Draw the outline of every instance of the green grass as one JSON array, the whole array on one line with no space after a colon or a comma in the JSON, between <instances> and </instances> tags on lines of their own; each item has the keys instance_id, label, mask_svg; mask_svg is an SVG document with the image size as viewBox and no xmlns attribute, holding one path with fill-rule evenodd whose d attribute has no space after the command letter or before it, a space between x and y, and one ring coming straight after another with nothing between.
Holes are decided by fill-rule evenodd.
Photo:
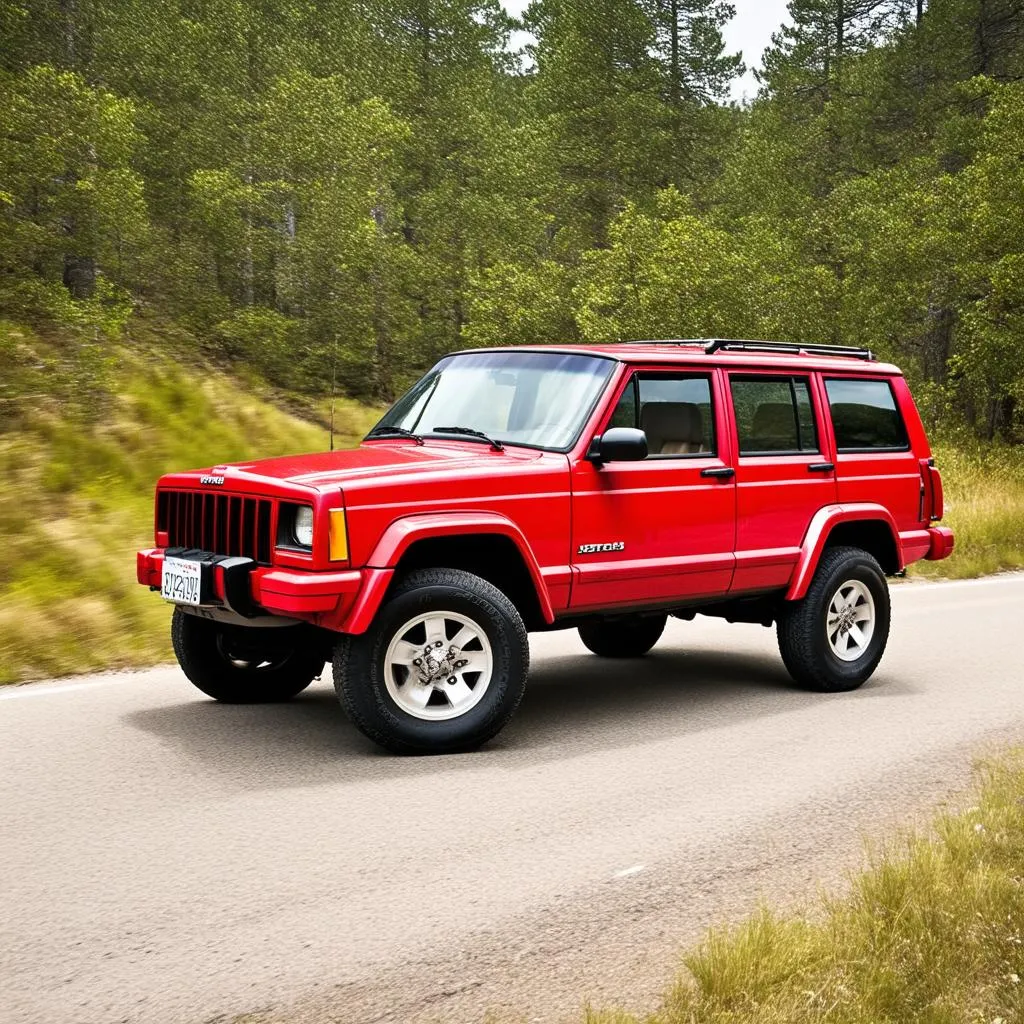
<instances>
[{"instance_id":1,"label":"green grass","mask_svg":"<svg viewBox=\"0 0 1024 1024\"><path fill-rule=\"evenodd\" d=\"M166 470L326 448L329 440L324 426L286 412L256 382L245 383L157 344L151 329L143 329L106 353L101 386L92 381L89 406L69 412L65 387L50 386L45 375L18 382L35 398L19 403L17 415L0 405L0 416L7 415L0 437L0 683L109 668L145 665L169 658L167 606L135 582L135 549L152 543L152 496L155 479ZM41 338L28 330L0 321L0 353L17 351L24 373L61 364L60 342ZM372 423L378 412L341 399L336 408L337 444L352 445Z\"/></svg>"},{"instance_id":2,"label":"green grass","mask_svg":"<svg viewBox=\"0 0 1024 1024\"><path fill-rule=\"evenodd\" d=\"M765 909L734 930L716 929L684 961L685 967L655 1014L641 1019L622 1012L589 1012L586 1024L899 1024L912 1021L924 1024L1009 1024L1024 1018L1024 756L1018 753L984 766L975 805L963 813L939 816L931 833L904 837L878 852L844 898L826 899L807 916L780 916Z\"/></svg>"},{"instance_id":3,"label":"green grass","mask_svg":"<svg viewBox=\"0 0 1024 1024\"><path fill-rule=\"evenodd\" d=\"M1003 570L1024 568L1024 447L995 446L986 449L976 444L936 445L936 460L943 477L946 506L944 523L952 527L957 535L954 555L948 561L915 563L913 574L958 578L974 577Z\"/></svg>"}]
</instances>

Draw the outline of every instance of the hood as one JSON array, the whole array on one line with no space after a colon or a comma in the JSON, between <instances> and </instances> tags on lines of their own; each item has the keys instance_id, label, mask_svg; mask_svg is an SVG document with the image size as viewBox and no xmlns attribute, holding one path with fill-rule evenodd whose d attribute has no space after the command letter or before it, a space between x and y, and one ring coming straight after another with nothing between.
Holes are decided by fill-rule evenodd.
<instances>
[{"instance_id":1,"label":"hood","mask_svg":"<svg viewBox=\"0 0 1024 1024\"><path fill-rule=\"evenodd\" d=\"M391 477L450 469L455 472L479 469L503 469L511 465L534 461L543 454L538 450L508 447L502 452L497 452L482 444L431 440L421 446L402 440L384 440L366 443L355 449L311 454L302 454L215 466L198 472L225 477L225 486L259 480L296 484L317 490L383 476Z\"/></svg>"}]
</instances>

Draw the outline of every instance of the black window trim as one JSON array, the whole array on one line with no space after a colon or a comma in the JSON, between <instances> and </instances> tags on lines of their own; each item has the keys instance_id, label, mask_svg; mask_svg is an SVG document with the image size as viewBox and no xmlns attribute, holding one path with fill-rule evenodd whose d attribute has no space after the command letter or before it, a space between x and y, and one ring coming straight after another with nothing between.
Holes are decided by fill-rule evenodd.
<instances>
[{"instance_id":1,"label":"black window trim","mask_svg":"<svg viewBox=\"0 0 1024 1024\"><path fill-rule=\"evenodd\" d=\"M639 429L641 407L640 402L639 381L642 376L658 378L667 378L704 379L708 382L711 417L710 421L712 449L705 452L650 454L641 462L659 462L675 460L720 459L718 452L719 442L716 419L716 404L714 380L714 373L712 369L703 370L695 368L632 367L626 388L622 389L611 408L609 420L614 417L616 409L629 388L633 388L636 413L636 429ZM611 429L607 422L604 429Z\"/></svg>"},{"instance_id":2,"label":"black window trim","mask_svg":"<svg viewBox=\"0 0 1024 1024\"><path fill-rule=\"evenodd\" d=\"M837 455L858 454L897 454L910 452L912 448L905 420L892 384L892 378L888 376L854 375L829 374L822 374L822 382L828 407L829 422L831 427ZM840 447L832 415L832 405L827 386L829 380L845 382L857 382L866 381L876 383L884 383L888 388L893 401L893 406L906 438L906 444L899 446Z\"/></svg>"},{"instance_id":3,"label":"black window trim","mask_svg":"<svg viewBox=\"0 0 1024 1024\"><path fill-rule=\"evenodd\" d=\"M823 452L815 390L812 385L813 371L808 371L807 375L783 371L767 370L763 372L739 370L728 374L729 394L732 411L732 425L735 429L737 454L739 459L750 458L813 456L823 456ZM816 448L764 451L746 451L742 450L735 404L732 392L733 380L758 382L767 379L773 379L788 382L792 401L797 440L800 440L800 425L795 390L795 381L800 380L806 384L812 412Z\"/></svg>"}]
</instances>

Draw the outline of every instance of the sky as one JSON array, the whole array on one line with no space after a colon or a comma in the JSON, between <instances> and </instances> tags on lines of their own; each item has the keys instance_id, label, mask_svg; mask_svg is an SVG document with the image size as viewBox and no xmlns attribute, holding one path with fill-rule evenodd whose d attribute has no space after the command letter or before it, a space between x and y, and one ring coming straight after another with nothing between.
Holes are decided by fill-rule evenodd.
<instances>
[{"instance_id":1,"label":"sky","mask_svg":"<svg viewBox=\"0 0 1024 1024\"><path fill-rule=\"evenodd\" d=\"M737 13L736 17L725 29L725 39L730 52L742 51L747 68L756 67L765 48L769 45L772 33L787 19L787 0L733 0ZM748 70L747 75L736 83L733 90L733 98L754 97L757 87L752 72ZM519 15L529 0L501 0L504 7L512 14Z\"/></svg>"}]
</instances>

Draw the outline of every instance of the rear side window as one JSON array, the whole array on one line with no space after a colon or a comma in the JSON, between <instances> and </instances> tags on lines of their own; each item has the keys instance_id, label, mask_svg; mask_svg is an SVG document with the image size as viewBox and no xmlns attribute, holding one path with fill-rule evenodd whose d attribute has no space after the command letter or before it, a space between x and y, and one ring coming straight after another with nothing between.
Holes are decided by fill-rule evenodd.
<instances>
[{"instance_id":1,"label":"rear side window","mask_svg":"<svg viewBox=\"0 0 1024 1024\"><path fill-rule=\"evenodd\" d=\"M837 447L840 452L883 450L906 450L909 446L905 426L898 410L889 381L849 379L828 379L825 383L830 406Z\"/></svg>"},{"instance_id":2,"label":"rear side window","mask_svg":"<svg viewBox=\"0 0 1024 1024\"><path fill-rule=\"evenodd\" d=\"M808 382L805 378L774 377L733 377L730 381L741 455L778 454L796 454L819 451L813 407Z\"/></svg>"}]
</instances>

